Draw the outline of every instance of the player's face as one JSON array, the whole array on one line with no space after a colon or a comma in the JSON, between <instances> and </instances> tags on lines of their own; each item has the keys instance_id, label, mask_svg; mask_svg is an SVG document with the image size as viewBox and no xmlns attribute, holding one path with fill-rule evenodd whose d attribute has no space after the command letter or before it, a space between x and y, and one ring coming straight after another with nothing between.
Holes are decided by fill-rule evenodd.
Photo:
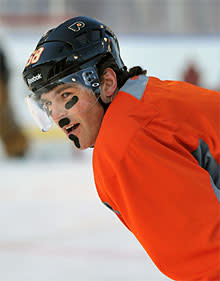
<instances>
[{"instance_id":1,"label":"player's face","mask_svg":"<svg viewBox=\"0 0 220 281\"><path fill-rule=\"evenodd\" d=\"M68 137L75 145L79 149L85 149L94 146L101 124L104 115L104 111L102 107L98 101L95 95L87 88L77 84L63 84L58 86L49 92L41 95L41 99L47 107L50 112L51 116L54 121L64 132Z\"/></svg>"}]
</instances>

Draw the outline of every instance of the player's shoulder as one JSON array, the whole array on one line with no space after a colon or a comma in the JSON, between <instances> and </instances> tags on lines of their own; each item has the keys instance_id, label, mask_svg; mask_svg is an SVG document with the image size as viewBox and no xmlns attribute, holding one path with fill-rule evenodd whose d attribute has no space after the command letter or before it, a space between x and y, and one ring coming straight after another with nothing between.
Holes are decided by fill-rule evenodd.
<instances>
[{"instance_id":1,"label":"player's shoulder","mask_svg":"<svg viewBox=\"0 0 220 281\"><path fill-rule=\"evenodd\" d=\"M109 158L113 157L115 160L113 161L120 161L127 152L127 149L132 142L135 137L135 134L155 117L158 113L152 105L144 103L140 100L126 92L121 91L114 99L107 110L102 122L100 130L98 136L96 140L94 152L97 154L103 154L108 155Z\"/></svg>"}]
</instances>

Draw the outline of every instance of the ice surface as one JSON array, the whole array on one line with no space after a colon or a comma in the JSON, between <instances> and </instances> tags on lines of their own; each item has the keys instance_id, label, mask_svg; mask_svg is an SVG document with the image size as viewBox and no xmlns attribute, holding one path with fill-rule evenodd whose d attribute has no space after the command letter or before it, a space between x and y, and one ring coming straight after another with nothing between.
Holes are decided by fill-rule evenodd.
<instances>
[{"instance_id":1,"label":"ice surface","mask_svg":"<svg viewBox=\"0 0 220 281\"><path fill-rule=\"evenodd\" d=\"M65 143L50 145L50 150L46 144L42 145L38 143L30 153L26 160L7 160L3 156L0 162L0 280L5 281L108 281L143 281L170 280L157 270L145 252L133 236L119 221L116 216L101 203L96 193L91 170L91 152L77 154Z\"/></svg>"}]
</instances>

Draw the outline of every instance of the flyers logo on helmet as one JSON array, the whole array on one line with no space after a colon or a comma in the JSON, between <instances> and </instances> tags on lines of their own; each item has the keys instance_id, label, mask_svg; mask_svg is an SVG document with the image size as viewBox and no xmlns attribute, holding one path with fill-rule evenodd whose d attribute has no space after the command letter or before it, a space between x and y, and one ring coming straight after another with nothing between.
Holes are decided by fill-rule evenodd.
<instances>
[{"instance_id":1,"label":"flyers logo on helmet","mask_svg":"<svg viewBox=\"0 0 220 281\"><path fill-rule=\"evenodd\" d=\"M32 53L27 62L26 66L27 68L30 64L34 64L38 62L44 50L44 47L40 47L42 48L37 49Z\"/></svg>"},{"instance_id":2,"label":"flyers logo on helmet","mask_svg":"<svg viewBox=\"0 0 220 281\"><path fill-rule=\"evenodd\" d=\"M76 22L69 26L68 29L73 30L71 31L77 32L81 30L81 29L85 27L85 23L80 21L81 22Z\"/></svg>"}]
</instances>

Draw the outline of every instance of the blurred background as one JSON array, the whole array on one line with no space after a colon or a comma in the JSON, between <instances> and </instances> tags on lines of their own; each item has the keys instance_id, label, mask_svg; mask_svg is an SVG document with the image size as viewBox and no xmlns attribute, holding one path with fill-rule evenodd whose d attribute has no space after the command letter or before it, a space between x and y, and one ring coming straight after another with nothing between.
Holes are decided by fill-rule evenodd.
<instances>
[{"instance_id":1,"label":"blurred background","mask_svg":"<svg viewBox=\"0 0 220 281\"><path fill-rule=\"evenodd\" d=\"M24 103L24 98L28 92L24 85L21 74L27 59L34 49L39 39L43 33L62 22L68 18L80 15L85 15L97 18L111 27L118 37L120 44L122 57L125 63L129 67L140 65L148 70L148 75L156 76L162 79L184 80L211 89L220 89L220 40L219 36L220 30L220 0L116 0L44 0L0 0L0 47L4 53L5 61L1 71L3 79L8 81L8 95L11 100L16 121L25 133L31 140L30 144L37 139L43 140L59 139L63 137L55 128L47 137L35 128ZM34 153L30 148L27 153Z\"/></svg>"},{"instance_id":2,"label":"blurred background","mask_svg":"<svg viewBox=\"0 0 220 281\"><path fill-rule=\"evenodd\" d=\"M139 65L146 69L149 75L163 79L182 80L211 89L220 90L220 0L70 0L0 0L0 174L1 178L0 191L0 280L9 281L51 281L71 280L82 281L117 280L115 281L170 280L160 273L131 234L122 226L111 212L101 205L96 193L91 169L92 159L92 151L78 152L55 126L49 133L42 133L35 126L23 100L28 93L21 74L28 58L43 33L69 18L80 15L95 17L111 27L119 39L122 59L128 67Z\"/></svg>"}]
</instances>

